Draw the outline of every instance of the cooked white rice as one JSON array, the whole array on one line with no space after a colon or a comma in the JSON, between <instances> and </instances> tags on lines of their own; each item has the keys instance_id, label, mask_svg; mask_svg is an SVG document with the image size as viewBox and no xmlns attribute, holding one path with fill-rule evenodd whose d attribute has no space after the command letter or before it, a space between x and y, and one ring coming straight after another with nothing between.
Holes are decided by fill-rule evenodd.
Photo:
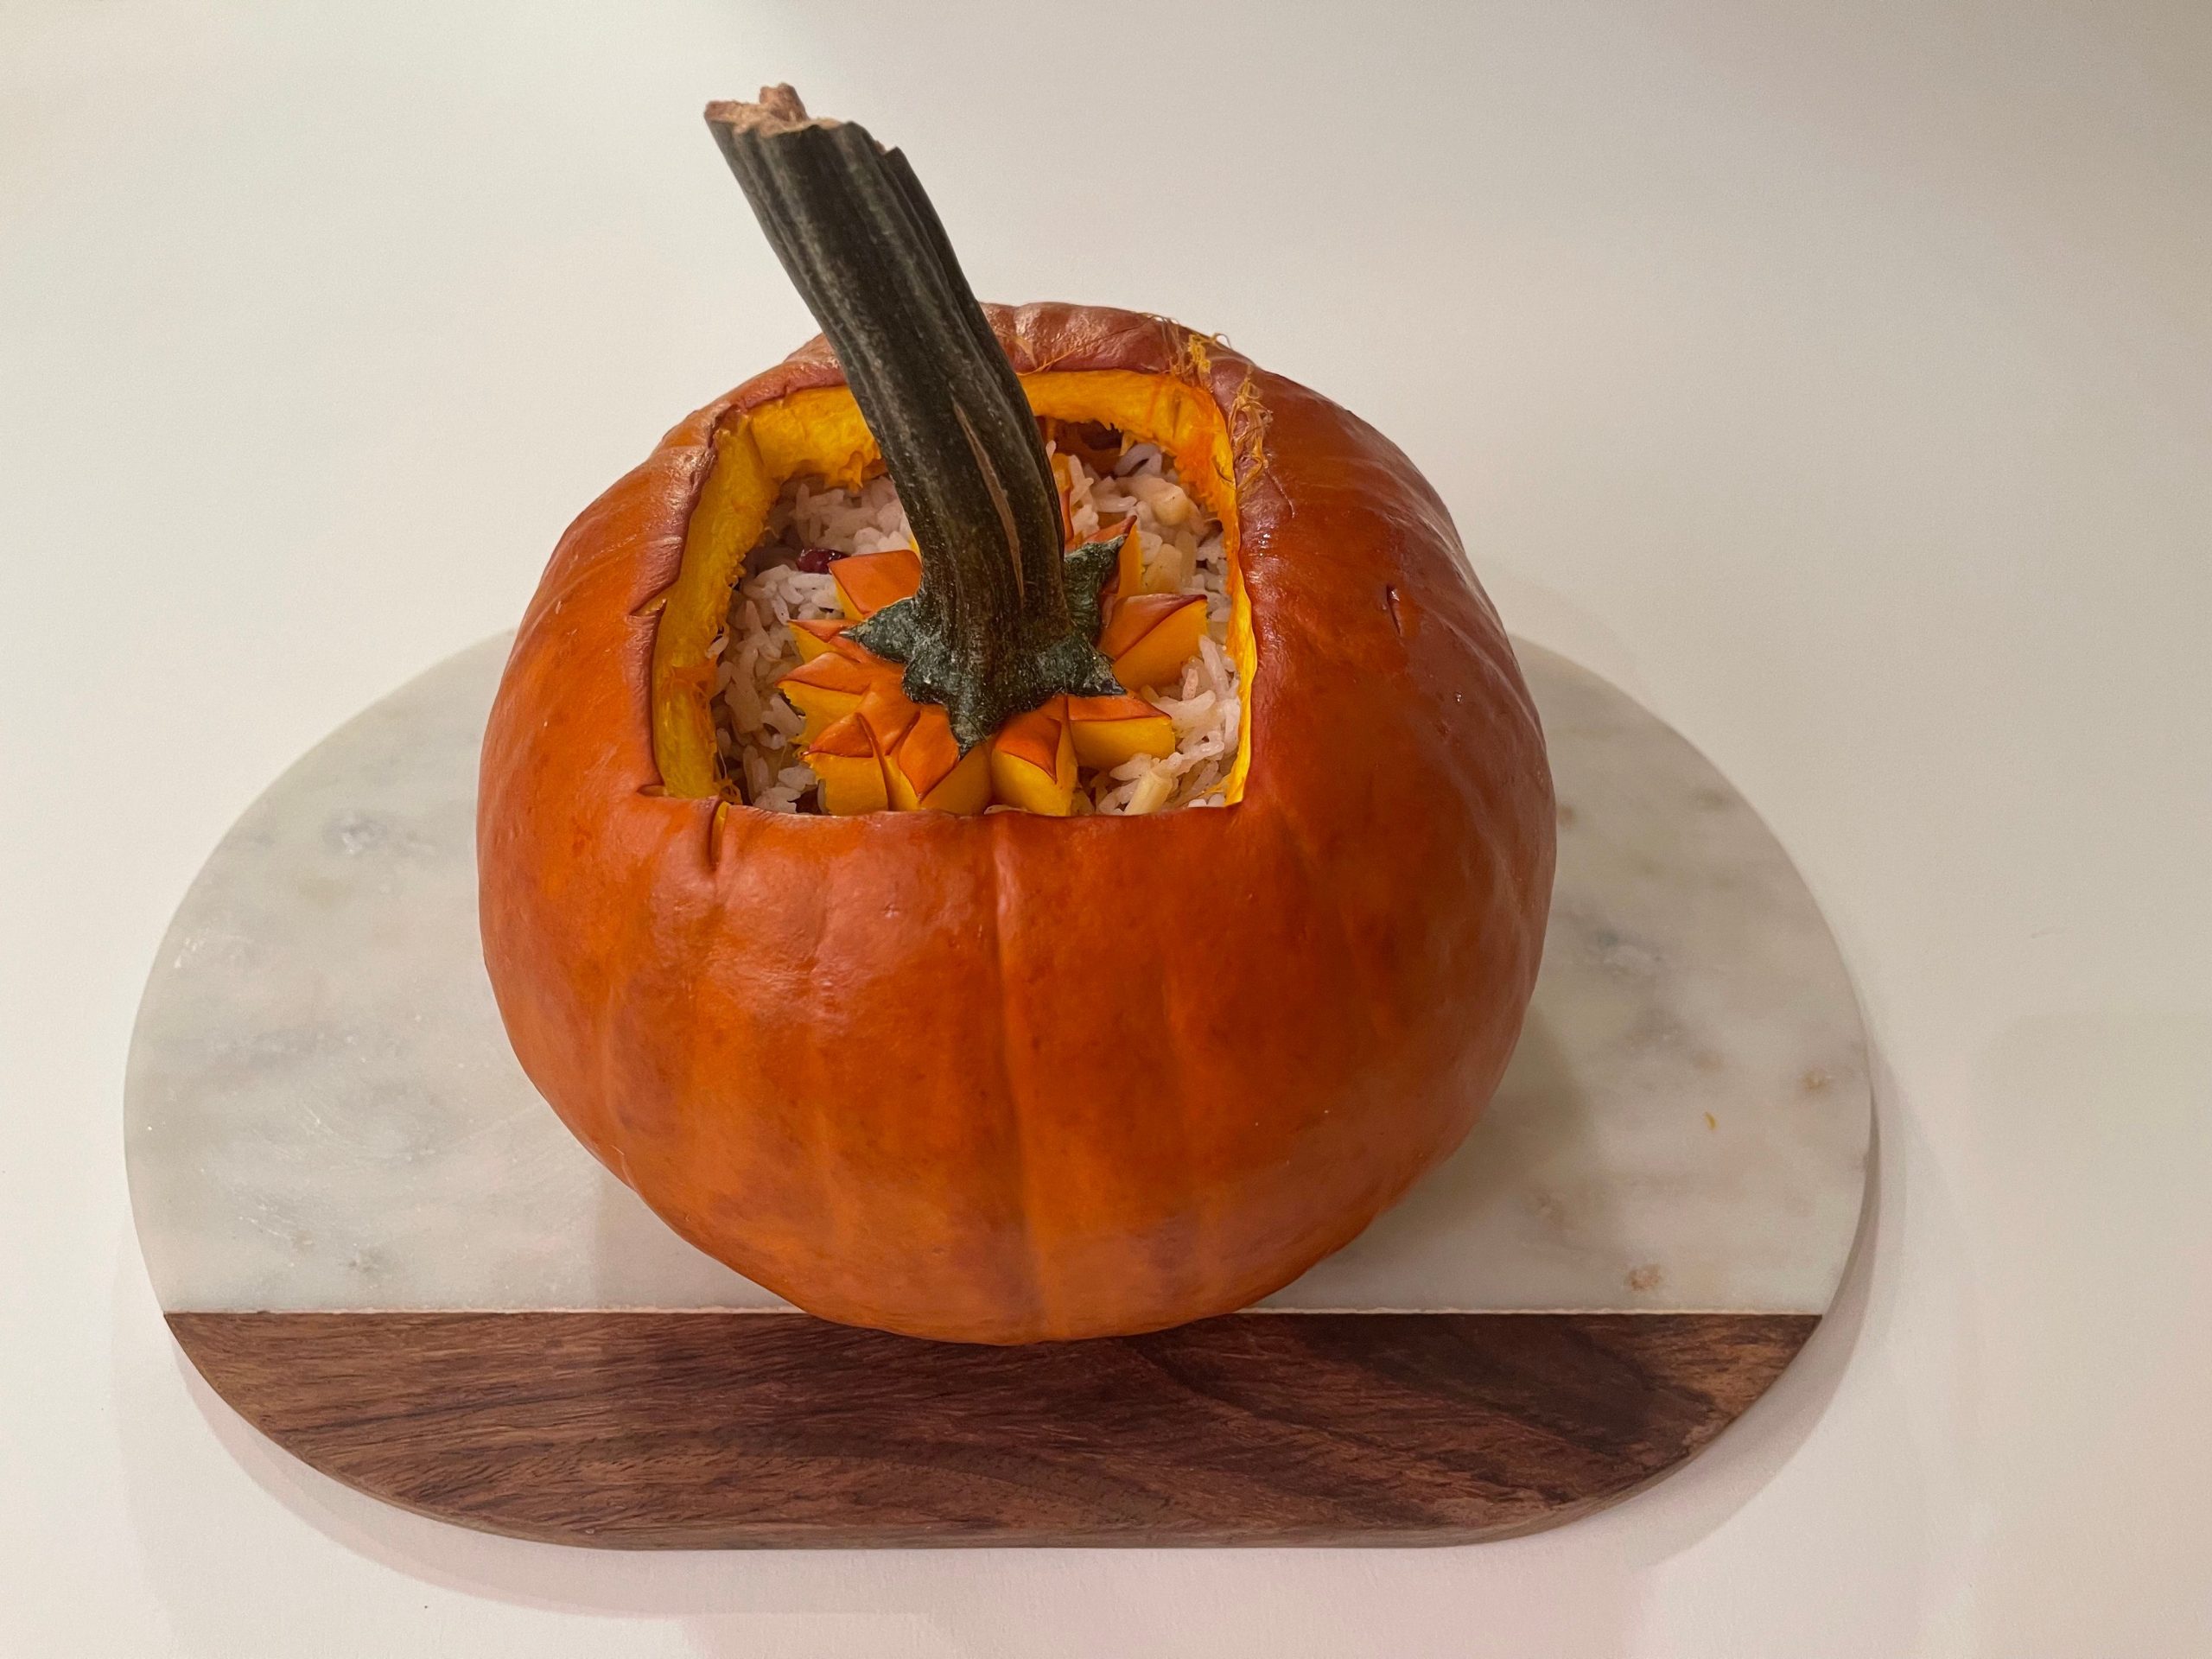
<instances>
[{"instance_id":1,"label":"cooked white rice","mask_svg":"<svg viewBox=\"0 0 2212 1659\"><path fill-rule=\"evenodd\" d=\"M1094 474L1077 455L1069 454L1071 518L1080 537L1135 515L1147 591L1204 593L1209 630L1176 686L1143 694L1173 721L1178 747L1164 758L1139 757L1119 767L1079 773L1073 813L1123 815L1225 804L1219 789L1236 758L1241 709L1236 671L1224 647L1230 610L1225 555L1219 524L1179 486L1174 470L1154 444L1128 445L1110 475ZM752 804L772 810L815 812L815 778L799 754L803 718L773 686L799 659L786 622L839 616L834 578L798 569L798 558L809 547L859 555L914 544L891 479L883 475L855 493L816 487L803 480L786 486L732 596L727 632L715 642L717 740L728 773Z\"/></svg>"}]
</instances>

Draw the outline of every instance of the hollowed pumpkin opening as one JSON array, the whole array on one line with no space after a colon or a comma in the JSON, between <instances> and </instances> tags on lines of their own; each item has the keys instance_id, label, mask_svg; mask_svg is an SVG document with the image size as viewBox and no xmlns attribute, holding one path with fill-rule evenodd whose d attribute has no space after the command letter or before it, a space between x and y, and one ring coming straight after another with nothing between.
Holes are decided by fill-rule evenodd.
<instances>
[{"instance_id":1,"label":"hollowed pumpkin opening","mask_svg":"<svg viewBox=\"0 0 2212 1659\"><path fill-rule=\"evenodd\" d=\"M844 638L850 626L912 589L912 557L874 544L815 550L798 567L823 580L740 583L792 562L789 486L891 499L880 454L851 392L843 386L804 390L727 417L715 435L715 458L690 516L679 571L659 610L652 666L652 715L656 760L668 794L806 811L930 810L969 813L990 805L1050 813L1144 813L1171 805L1229 805L1241 798L1249 764L1255 647L1239 559L1236 493L1228 423L1206 391L1174 377L1118 371L1051 371L1020 377L1052 454L1071 544L1121 529L1084 498L1102 495L1116 520L1142 524L1105 575L1101 646L1123 679L1123 697L1062 697L999 728L982 761L899 703L899 671ZM1065 755L1031 754L1048 725ZM772 591L796 622L766 613ZM861 709L873 690L873 722ZM1210 707L1233 696L1236 712Z\"/></svg>"}]
</instances>

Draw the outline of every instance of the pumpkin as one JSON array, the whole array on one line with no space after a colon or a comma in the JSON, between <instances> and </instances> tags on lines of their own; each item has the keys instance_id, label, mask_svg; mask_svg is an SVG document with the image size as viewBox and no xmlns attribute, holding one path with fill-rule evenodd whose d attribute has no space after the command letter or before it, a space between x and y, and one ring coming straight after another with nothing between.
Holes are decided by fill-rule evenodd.
<instances>
[{"instance_id":1,"label":"pumpkin","mask_svg":"<svg viewBox=\"0 0 2212 1659\"><path fill-rule=\"evenodd\" d=\"M837 143L836 165L894 169L889 251L960 303L888 349L793 271L831 332L685 419L568 529L522 621L484 739L478 819L482 941L502 1017L526 1073L581 1141L685 1239L818 1316L929 1338L1000 1343L1135 1332L1236 1309L1277 1288L1353 1237L1468 1133L1509 1059L1537 969L1553 868L1553 802L1539 723L1498 617L1468 572L1447 511L1408 458L1368 424L1210 338L1154 316L1084 305L976 306L904 163L854 128L815 124L783 90L709 112L726 149ZM1226 537L1232 575L1230 645L1246 708L1225 805L1133 817L1053 817L1071 753L1145 753L1159 734L1098 642L1097 584L1135 650L1187 607L1137 601L1128 559L1068 554L1037 421L1158 444ZM810 746L856 795L842 813L760 811L721 775L713 731L713 652L734 582L787 480L854 484L887 461L917 530L919 588L858 569L851 624L807 628ZM1000 400L969 447L988 486L917 472L946 459L923 399L946 379ZM900 634L874 623L943 576L951 600ZM985 791L1037 810L977 812ZM761 213L788 264L795 233ZM813 188L798 166L768 192Z\"/></svg>"}]
</instances>

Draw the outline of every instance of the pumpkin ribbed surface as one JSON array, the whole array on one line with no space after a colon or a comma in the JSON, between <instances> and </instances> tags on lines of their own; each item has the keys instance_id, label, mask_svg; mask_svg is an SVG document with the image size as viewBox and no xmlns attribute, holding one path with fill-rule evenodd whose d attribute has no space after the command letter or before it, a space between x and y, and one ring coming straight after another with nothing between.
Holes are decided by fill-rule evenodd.
<instances>
[{"instance_id":1,"label":"pumpkin ribbed surface","mask_svg":"<svg viewBox=\"0 0 2212 1659\"><path fill-rule=\"evenodd\" d=\"M755 811L662 760L700 754L682 677L693 641L656 639L684 580L726 599L685 554L721 431L842 379L819 341L686 420L563 536L523 624L487 728L480 786L479 861L486 958L511 1039L531 1078L585 1144L687 1239L814 1313L926 1337L1004 1342L1142 1331L1233 1309L1268 1293L1355 1235L1471 1128L1510 1056L1537 968L1553 865L1552 798L1538 722L1498 619L1467 572L1446 511L1402 453L1342 408L1173 324L1123 311L1046 304L988 314L1031 393L1048 376L1057 417L1095 420L1126 410L1131 376L1212 410L1236 548L1248 746L1233 805L1124 819L886 811L840 818Z\"/></svg>"}]
</instances>

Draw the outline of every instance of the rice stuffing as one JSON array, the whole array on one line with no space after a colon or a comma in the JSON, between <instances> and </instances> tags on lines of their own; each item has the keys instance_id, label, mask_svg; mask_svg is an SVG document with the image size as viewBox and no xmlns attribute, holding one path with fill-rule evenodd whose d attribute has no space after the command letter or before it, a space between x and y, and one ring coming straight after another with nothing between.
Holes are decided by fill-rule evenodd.
<instances>
[{"instance_id":1,"label":"rice stuffing","mask_svg":"<svg viewBox=\"0 0 2212 1659\"><path fill-rule=\"evenodd\" d=\"M1236 668L1225 648L1230 613L1226 554L1219 524L1188 493L1156 445L1126 442L1111 472L1096 470L1077 454L1056 456L1056 470L1065 467L1069 515L1079 541L1133 517L1146 593L1203 594L1207 627L1177 683L1141 693L1172 721L1176 747L1163 757L1138 756L1116 767L1079 770L1071 804L1073 815L1130 815L1226 804L1220 789L1236 757L1242 707ZM800 479L785 486L732 594L726 631L715 645L716 740L726 775L749 804L771 811L818 812L816 776L801 757L804 719L775 685L800 659L788 622L841 617L835 579L823 566L837 556L886 551L916 544L893 482L887 474L849 492Z\"/></svg>"}]
</instances>

